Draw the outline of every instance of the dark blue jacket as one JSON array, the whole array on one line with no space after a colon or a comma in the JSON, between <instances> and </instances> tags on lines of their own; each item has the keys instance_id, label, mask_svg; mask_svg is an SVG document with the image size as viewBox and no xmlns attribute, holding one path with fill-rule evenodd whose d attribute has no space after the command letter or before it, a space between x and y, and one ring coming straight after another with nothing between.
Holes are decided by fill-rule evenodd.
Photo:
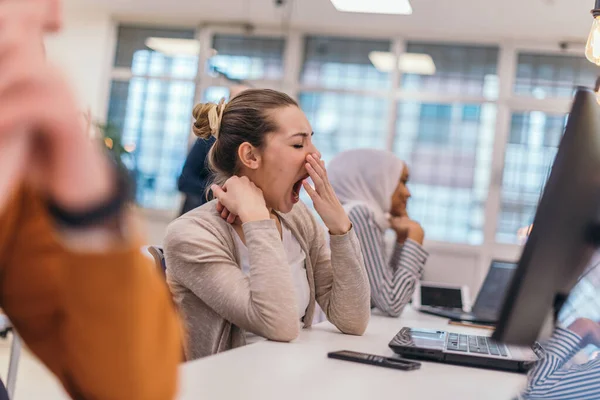
<instances>
[{"instance_id":1,"label":"dark blue jacket","mask_svg":"<svg viewBox=\"0 0 600 400\"><path fill-rule=\"evenodd\" d=\"M198 196L205 200L205 192L210 180L210 171L207 164L207 157L209 151L216 139L212 136L209 140L198 139L192 148L187 158L183 167L182 172L178 180L178 185L179 191L187 195Z\"/></svg>"}]
</instances>

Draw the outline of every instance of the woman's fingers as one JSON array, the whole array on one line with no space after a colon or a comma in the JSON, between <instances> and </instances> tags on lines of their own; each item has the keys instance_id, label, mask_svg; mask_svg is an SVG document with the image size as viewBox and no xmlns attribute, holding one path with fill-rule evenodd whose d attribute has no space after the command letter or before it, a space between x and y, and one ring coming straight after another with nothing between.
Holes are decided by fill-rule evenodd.
<instances>
[{"instance_id":1,"label":"woman's fingers","mask_svg":"<svg viewBox=\"0 0 600 400\"><path fill-rule=\"evenodd\" d=\"M325 166L325 162L317 157L316 155L307 155L307 166L306 168L309 173L315 184L315 188L319 194L323 197L329 197L334 194L333 189L329 183Z\"/></svg>"},{"instance_id":2,"label":"woman's fingers","mask_svg":"<svg viewBox=\"0 0 600 400\"><path fill-rule=\"evenodd\" d=\"M228 216L226 214L224 217L223 213L225 212L229 213L225 204L227 202L225 201L227 194L227 192L222 189L219 185L212 185L210 188L213 194L213 197L217 199L217 210L221 215L224 219Z\"/></svg>"},{"instance_id":3,"label":"woman's fingers","mask_svg":"<svg viewBox=\"0 0 600 400\"><path fill-rule=\"evenodd\" d=\"M308 162L315 171L322 179L326 179L326 171L324 167L324 162L318 159L316 156L312 155L308 155L307 158Z\"/></svg>"},{"instance_id":4,"label":"woman's fingers","mask_svg":"<svg viewBox=\"0 0 600 400\"><path fill-rule=\"evenodd\" d=\"M326 169L324 160L320 159L319 158L319 162L323 170L323 172L325 176L327 175L327 171Z\"/></svg>"},{"instance_id":5,"label":"woman's fingers","mask_svg":"<svg viewBox=\"0 0 600 400\"><path fill-rule=\"evenodd\" d=\"M211 188L215 197L219 199L216 205L216 209L220 216L229 223L232 224L236 221L237 215L230 212L227 207L222 204L219 198L227 193L220 188L214 184Z\"/></svg>"},{"instance_id":6,"label":"woman's fingers","mask_svg":"<svg viewBox=\"0 0 600 400\"><path fill-rule=\"evenodd\" d=\"M230 212L226 220L229 224L233 224L236 221L237 217L235 214L231 213Z\"/></svg>"},{"instance_id":7,"label":"woman's fingers","mask_svg":"<svg viewBox=\"0 0 600 400\"><path fill-rule=\"evenodd\" d=\"M230 213L229 212L227 209L228 208L224 208L221 213L222 214L220 214L223 219L227 219Z\"/></svg>"},{"instance_id":8,"label":"woman's fingers","mask_svg":"<svg viewBox=\"0 0 600 400\"><path fill-rule=\"evenodd\" d=\"M232 224L236 221L237 215L234 214L229 211L226 207L222 206L221 205L222 209L220 212L221 217L229 223Z\"/></svg>"},{"instance_id":9,"label":"woman's fingers","mask_svg":"<svg viewBox=\"0 0 600 400\"><path fill-rule=\"evenodd\" d=\"M307 180L303 180L302 184L309 196L313 201L314 202L319 196L317 192L311 187Z\"/></svg>"},{"instance_id":10,"label":"woman's fingers","mask_svg":"<svg viewBox=\"0 0 600 400\"><path fill-rule=\"evenodd\" d=\"M216 185L211 185L211 187L210 188L213 193L214 197L218 199L220 202L221 198L225 195L225 192L220 186Z\"/></svg>"},{"instance_id":11,"label":"woman's fingers","mask_svg":"<svg viewBox=\"0 0 600 400\"><path fill-rule=\"evenodd\" d=\"M321 192L323 191L324 183L323 179L319 175L311 163L306 163L305 167L306 167L307 171L315 186L315 188L317 192Z\"/></svg>"}]
</instances>

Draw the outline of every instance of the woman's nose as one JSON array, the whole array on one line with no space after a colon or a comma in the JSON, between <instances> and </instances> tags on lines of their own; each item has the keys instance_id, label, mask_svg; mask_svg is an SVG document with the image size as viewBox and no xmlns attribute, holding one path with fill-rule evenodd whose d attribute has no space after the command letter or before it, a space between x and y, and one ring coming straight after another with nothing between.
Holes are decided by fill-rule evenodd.
<instances>
[{"instance_id":1,"label":"woman's nose","mask_svg":"<svg viewBox=\"0 0 600 400\"><path fill-rule=\"evenodd\" d=\"M316 157L320 160L322 156L322 155L319 150L315 147L315 145L311 143L309 150L311 155L316 155Z\"/></svg>"}]
</instances>

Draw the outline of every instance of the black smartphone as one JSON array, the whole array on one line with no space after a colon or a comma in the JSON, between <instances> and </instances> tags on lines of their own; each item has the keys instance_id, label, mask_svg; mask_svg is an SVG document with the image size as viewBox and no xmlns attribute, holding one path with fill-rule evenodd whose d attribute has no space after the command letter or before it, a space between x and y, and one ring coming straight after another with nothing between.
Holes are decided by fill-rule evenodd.
<instances>
[{"instance_id":1,"label":"black smartphone","mask_svg":"<svg viewBox=\"0 0 600 400\"><path fill-rule=\"evenodd\" d=\"M390 357L386 357L370 354L346 350L327 353L329 358L356 362L366 364L401 370L411 370L420 369L421 363L414 361L403 359Z\"/></svg>"}]
</instances>

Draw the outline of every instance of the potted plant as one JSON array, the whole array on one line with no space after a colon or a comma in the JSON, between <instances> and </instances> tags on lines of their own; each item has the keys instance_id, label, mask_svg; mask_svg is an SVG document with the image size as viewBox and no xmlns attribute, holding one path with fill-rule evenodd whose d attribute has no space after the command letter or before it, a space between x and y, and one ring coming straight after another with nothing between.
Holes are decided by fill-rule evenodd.
<instances>
[{"instance_id":1,"label":"potted plant","mask_svg":"<svg viewBox=\"0 0 600 400\"><path fill-rule=\"evenodd\" d=\"M104 123L93 121L89 110L84 116L86 127L88 134L92 140L100 140L106 148L107 152L110 157L116 164L118 169L128 176L132 190L132 194L135 194L135 160L134 156L135 148L135 144L123 144L121 131L116 125L110 122Z\"/></svg>"}]
</instances>

